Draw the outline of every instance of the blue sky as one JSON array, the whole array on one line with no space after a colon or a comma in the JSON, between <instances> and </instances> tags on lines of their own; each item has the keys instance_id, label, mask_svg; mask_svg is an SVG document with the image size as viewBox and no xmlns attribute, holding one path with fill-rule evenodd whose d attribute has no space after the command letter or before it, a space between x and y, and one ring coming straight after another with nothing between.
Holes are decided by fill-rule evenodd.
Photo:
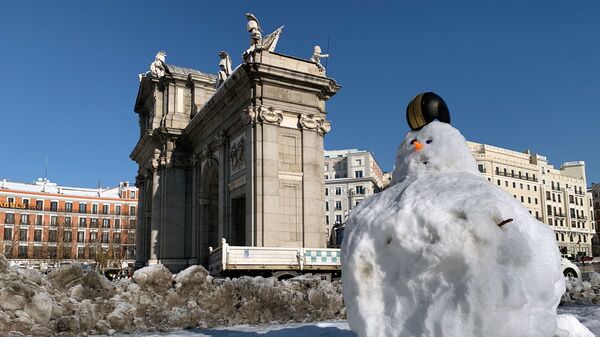
<instances>
[{"instance_id":1,"label":"blue sky","mask_svg":"<svg viewBox=\"0 0 600 337\"><path fill-rule=\"evenodd\" d=\"M27 182L43 176L48 157L48 178L64 185L95 187L100 180L103 186L134 180L137 166L128 157L140 134L133 107L138 87L137 74L146 71L157 50L167 50L167 63L196 68L205 72L217 72L218 50L228 50L236 66L248 44L244 13L254 12L266 32L285 25L276 51L308 59L316 43L326 49L329 33L331 38L327 73L344 88L328 102L328 110L333 129L325 138L326 149L357 148L371 150L384 170L392 170L396 148L408 129L405 119L405 106L416 93L434 90L447 100L453 123L468 139L517 150L529 149L548 157L555 167L566 161L586 160L588 183L600 181L600 151L598 130L600 123L600 2L594 0L554 1L408 1L381 2L351 1L312 2L270 1L201 2L197 1L0 1L0 76L0 111L3 141L0 178Z\"/></svg>"}]
</instances>

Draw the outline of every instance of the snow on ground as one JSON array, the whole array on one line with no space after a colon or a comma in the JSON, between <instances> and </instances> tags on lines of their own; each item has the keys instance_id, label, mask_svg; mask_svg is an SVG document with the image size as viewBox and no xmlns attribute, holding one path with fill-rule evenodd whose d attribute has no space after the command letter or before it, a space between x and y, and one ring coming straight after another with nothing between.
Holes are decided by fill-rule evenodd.
<instances>
[{"instance_id":1,"label":"snow on ground","mask_svg":"<svg viewBox=\"0 0 600 337\"><path fill-rule=\"evenodd\" d=\"M73 336L89 334L109 334L117 332L128 333L163 330L178 330L190 327L208 327L256 324L318 321L345 318L345 310L341 294L341 283L337 281L330 282L307 276L281 281L271 278L253 277L242 277L234 279L213 279L202 266L193 266L173 276L162 264L140 269L134 273L133 279L110 282L96 272L83 270L77 265L63 266L43 276L38 271L11 267L4 256L0 254L0 336L8 336L12 330L24 335L53 336L62 332L61 336Z\"/></svg>"},{"instance_id":2,"label":"snow on ground","mask_svg":"<svg viewBox=\"0 0 600 337\"><path fill-rule=\"evenodd\" d=\"M113 335L117 337L220 337L310 337L357 337L349 328L345 321L329 321L327 322L299 323L285 324L258 325L242 325L224 328L204 329L192 329L169 332L153 333L144 333L129 335L119 334Z\"/></svg>"},{"instance_id":3,"label":"snow on ground","mask_svg":"<svg viewBox=\"0 0 600 337\"><path fill-rule=\"evenodd\" d=\"M226 328L204 329L193 329L159 333L150 333L127 335L117 334L118 337L225 337L330 337L356 337L356 335L350 330L346 321L331 321L329 322L319 322L296 324L247 325L235 326ZM559 314L569 314L573 315L581 322L596 336L600 336L600 305L589 305L587 306L580 305L576 306L561 306L557 309Z\"/></svg>"}]
</instances>

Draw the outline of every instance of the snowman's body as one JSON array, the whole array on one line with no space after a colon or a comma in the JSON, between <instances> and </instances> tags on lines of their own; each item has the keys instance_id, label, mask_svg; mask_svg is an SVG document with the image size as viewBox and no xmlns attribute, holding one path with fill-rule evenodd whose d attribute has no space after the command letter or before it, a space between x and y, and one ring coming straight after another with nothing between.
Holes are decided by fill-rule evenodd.
<instances>
[{"instance_id":1,"label":"snowman's body","mask_svg":"<svg viewBox=\"0 0 600 337\"><path fill-rule=\"evenodd\" d=\"M415 336L437 336L552 337L556 329L556 309L565 286L560 267L560 255L551 229L538 221L513 197L489 182L479 172L462 135L450 125L434 121L418 131L411 131L399 147L393 187L371 197L354 210L347 224L342 251L343 286L350 327L362 337Z\"/></svg>"}]
</instances>

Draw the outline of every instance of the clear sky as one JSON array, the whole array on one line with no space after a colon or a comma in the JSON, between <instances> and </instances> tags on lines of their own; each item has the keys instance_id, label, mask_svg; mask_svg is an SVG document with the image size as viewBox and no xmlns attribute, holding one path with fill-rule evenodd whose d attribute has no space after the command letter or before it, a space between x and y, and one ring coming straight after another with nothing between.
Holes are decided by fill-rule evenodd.
<instances>
[{"instance_id":1,"label":"clear sky","mask_svg":"<svg viewBox=\"0 0 600 337\"><path fill-rule=\"evenodd\" d=\"M128 158L139 136L137 115L132 111L139 83L137 73L146 72L157 50L167 50L167 63L190 67L213 73L218 69L218 50L228 51L236 66L249 42L244 13L254 12L266 33L285 25L276 51L308 59L317 43L327 52L328 38L331 34L327 74L344 87L328 104L328 117L332 122L332 130L325 138L326 149L357 148L371 150L384 170L392 170L396 148L406 132L405 107L412 97L421 91L435 91L447 100L453 123L468 139L521 151L528 149L546 156L557 167L564 161L584 160L587 164L588 183L600 181L600 3L596 0L548 1L377 1L231 1L8 1L0 0L0 115L2 147L0 178L28 182L44 176L47 158L49 179L64 185L89 187L114 185L123 180L134 181L137 166Z\"/></svg>"}]
</instances>

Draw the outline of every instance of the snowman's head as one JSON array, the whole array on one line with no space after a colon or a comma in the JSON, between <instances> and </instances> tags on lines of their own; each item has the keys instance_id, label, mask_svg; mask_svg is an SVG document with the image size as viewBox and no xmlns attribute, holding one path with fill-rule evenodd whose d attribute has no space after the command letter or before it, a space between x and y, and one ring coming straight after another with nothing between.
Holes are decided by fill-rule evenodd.
<instances>
[{"instance_id":1,"label":"snowman's head","mask_svg":"<svg viewBox=\"0 0 600 337\"><path fill-rule=\"evenodd\" d=\"M409 177L416 177L431 174L457 172L467 172L478 173L476 162L469 149L465 139L460 132L449 124L437 121L432 121L421 129L414 131L409 131L397 150L396 164L393 176L392 184L400 182Z\"/></svg>"}]
</instances>

